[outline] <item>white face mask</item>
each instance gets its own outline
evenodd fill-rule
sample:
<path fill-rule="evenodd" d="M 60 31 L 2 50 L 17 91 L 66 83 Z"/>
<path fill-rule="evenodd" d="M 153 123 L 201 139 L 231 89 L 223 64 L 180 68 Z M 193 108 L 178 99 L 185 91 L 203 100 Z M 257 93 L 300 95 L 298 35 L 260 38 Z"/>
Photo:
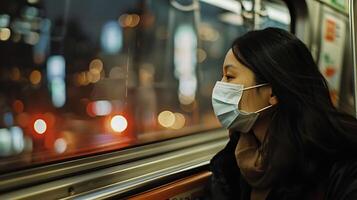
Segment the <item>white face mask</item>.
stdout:
<path fill-rule="evenodd" d="M 266 85 L 268 85 L 268 83 L 261 84 L 245 88 L 244 89 L 244 85 L 228 83 L 220 81 L 217 81 L 214 87 L 212 95 L 212 103 L 215 114 L 219 120 L 222 126 L 228 129 L 234 129 L 243 133 L 247 133 L 251 129 L 258 117 L 260 112 L 273 106 L 271 105 L 263 108 L 255 112 L 248 112 L 239 110 L 238 106 L 242 96 L 244 90 L 252 89 Z"/>

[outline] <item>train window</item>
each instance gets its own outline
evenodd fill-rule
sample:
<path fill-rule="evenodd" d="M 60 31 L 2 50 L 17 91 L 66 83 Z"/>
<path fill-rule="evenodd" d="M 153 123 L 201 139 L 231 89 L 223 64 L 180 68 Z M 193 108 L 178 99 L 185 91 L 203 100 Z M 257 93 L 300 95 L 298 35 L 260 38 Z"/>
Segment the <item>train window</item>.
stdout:
<path fill-rule="evenodd" d="M 211 1 L 207 0 L 195 1 L 171 0 L 140 0 L 124 1 L 108 0 L 104 1 L 96 0 L 79 1 L 75 0 L 58 1 L 44 0 L 2 0 L 0 4 L 0 167 L 2 172 L 90 154 L 115 150 L 220 127 L 212 111 L 210 98 L 213 85 L 221 76 L 220 68 L 225 54 L 234 38 L 254 28 L 251 24 L 252 1 L 242 1 L 245 6 L 241 7 L 238 1 Z M 276 26 L 289 30 L 290 16 L 286 6 L 279 1 L 266 1 L 262 6 L 261 23 L 259 27 Z"/>

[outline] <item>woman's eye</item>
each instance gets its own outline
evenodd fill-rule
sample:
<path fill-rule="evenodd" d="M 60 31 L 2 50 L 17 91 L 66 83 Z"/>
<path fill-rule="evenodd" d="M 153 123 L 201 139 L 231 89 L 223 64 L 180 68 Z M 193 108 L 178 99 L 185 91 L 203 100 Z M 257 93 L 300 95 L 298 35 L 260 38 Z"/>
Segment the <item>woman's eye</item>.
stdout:
<path fill-rule="evenodd" d="M 226 79 L 229 80 L 234 79 L 234 77 L 232 76 L 226 75 Z"/>

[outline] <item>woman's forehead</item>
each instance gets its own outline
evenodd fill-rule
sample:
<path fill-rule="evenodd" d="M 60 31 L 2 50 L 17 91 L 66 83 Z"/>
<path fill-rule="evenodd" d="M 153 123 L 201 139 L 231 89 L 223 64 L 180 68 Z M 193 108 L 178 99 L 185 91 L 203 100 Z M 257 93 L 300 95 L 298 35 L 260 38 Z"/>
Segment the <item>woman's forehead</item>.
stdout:
<path fill-rule="evenodd" d="M 230 49 L 227 53 L 225 57 L 223 68 L 227 69 L 226 70 L 230 69 L 235 70 L 241 70 L 245 68 L 248 68 L 246 67 L 242 64 L 242 63 L 238 61 L 233 53 L 234 52 Z"/>

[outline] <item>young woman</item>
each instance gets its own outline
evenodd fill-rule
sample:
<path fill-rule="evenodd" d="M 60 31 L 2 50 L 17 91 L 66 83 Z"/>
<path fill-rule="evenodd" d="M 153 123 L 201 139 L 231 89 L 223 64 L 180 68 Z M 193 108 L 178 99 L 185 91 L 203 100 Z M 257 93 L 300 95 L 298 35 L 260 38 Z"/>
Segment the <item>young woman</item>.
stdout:
<path fill-rule="evenodd" d="M 223 66 L 223 77 L 221 81 L 217 81 L 212 93 L 212 103 L 216 116 L 224 127 L 229 129 L 230 139 L 226 147 L 211 159 L 212 178 L 211 183 L 212 199 L 267 200 L 303 200 L 307 199 L 316 200 L 357 200 L 357 122 L 354 117 L 338 112 L 331 101 L 327 84 L 319 70 L 306 46 L 295 36 L 283 30 L 275 28 L 268 28 L 263 30 L 252 31 L 235 40 L 231 48 L 226 55 Z"/>

